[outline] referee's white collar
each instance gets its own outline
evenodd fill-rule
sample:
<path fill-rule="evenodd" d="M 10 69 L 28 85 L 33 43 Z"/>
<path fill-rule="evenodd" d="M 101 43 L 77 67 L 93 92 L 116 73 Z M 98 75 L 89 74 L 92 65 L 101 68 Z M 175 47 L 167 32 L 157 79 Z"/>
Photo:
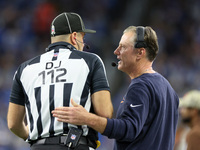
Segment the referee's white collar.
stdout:
<path fill-rule="evenodd" d="M 54 48 L 58 46 L 65 47 L 71 50 L 76 50 L 76 48 L 72 45 L 70 43 L 64 42 L 56 42 L 51 44 L 46 48 L 46 52 L 53 50 Z"/>

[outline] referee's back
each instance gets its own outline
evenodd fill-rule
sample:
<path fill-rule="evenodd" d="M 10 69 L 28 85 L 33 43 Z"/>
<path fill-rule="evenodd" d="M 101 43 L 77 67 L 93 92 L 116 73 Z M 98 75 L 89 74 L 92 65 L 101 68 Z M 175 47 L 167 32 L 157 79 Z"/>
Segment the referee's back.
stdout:
<path fill-rule="evenodd" d="M 71 45 L 67 43 L 63 42 L 60 42 L 49 45 L 49 51 L 39 56 L 27 61 L 21 65 L 16 73 L 10 100 L 11 102 L 23 105 L 27 106 L 26 107 L 27 120 L 29 125 L 29 136 L 28 140 L 36 140 L 41 138 L 53 136 L 61 134 L 68 133 L 68 128 L 73 125 L 65 123 L 59 122 L 52 116 L 51 111 L 57 107 L 66 106 L 70 106 L 70 98 L 73 98 L 77 103 L 82 105 L 88 111 L 93 111 L 91 103 L 91 94 L 97 91 L 102 90 L 109 90 L 108 84 L 105 75 L 105 70 L 103 64 L 101 60 L 97 55 L 90 53 L 78 51 Z M 83 135 L 87 135 L 90 133 L 97 133 L 93 131 L 89 131 L 89 128 L 86 126 L 82 126 L 83 131 L 84 131 Z M 15 95 L 15 90 L 23 89 L 23 93 L 20 97 Z M 89 135 L 92 136 L 97 136 L 95 135 Z"/>

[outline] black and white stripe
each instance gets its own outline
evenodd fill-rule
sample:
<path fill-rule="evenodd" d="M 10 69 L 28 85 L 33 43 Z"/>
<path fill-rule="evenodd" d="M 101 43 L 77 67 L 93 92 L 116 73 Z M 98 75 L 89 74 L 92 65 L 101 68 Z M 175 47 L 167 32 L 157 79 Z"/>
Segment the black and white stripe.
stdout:
<path fill-rule="evenodd" d="M 28 123 L 29 127 L 29 140 L 38 140 L 36 139 L 67 133 L 70 126 L 75 126 L 73 125 L 59 122 L 52 116 L 51 111 L 57 107 L 66 106 L 71 106 L 70 99 L 73 98 L 75 102 L 83 106 L 88 111 L 92 111 L 91 98 L 92 93 L 101 90 L 109 90 L 107 81 L 105 73 L 105 69 L 101 59 L 94 54 L 79 51 L 75 50 L 73 46 L 66 43 L 63 42 L 59 43 L 50 45 L 49 50 L 44 54 L 26 62 L 21 65 L 18 70 L 14 78 L 13 89 L 18 89 L 20 91 L 12 90 L 10 100 L 11 102 L 26 106 L 27 118 Z M 89 134 L 89 128 L 86 126 L 82 126 L 85 135 Z M 23 98 L 24 102 L 21 102 Z M 99 68 L 96 70 L 94 69 Z"/>

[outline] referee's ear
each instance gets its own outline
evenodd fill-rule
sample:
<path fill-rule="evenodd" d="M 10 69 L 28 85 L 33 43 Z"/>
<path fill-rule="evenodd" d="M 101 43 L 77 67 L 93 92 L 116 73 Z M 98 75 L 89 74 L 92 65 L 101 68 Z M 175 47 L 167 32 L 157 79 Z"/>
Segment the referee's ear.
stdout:
<path fill-rule="evenodd" d="M 71 44 L 74 45 L 72 46 L 77 45 L 76 36 L 77 38 L 77 32 L 73 32 L 73 34 L 72 32 L 70 38 L 71 40 Z"/>
<path fill-rule="evenodd" d="M 78 107 L 79 106 L 73 99 L 72 97 L 71 99 L 71 103 L 74 107 Z"/>

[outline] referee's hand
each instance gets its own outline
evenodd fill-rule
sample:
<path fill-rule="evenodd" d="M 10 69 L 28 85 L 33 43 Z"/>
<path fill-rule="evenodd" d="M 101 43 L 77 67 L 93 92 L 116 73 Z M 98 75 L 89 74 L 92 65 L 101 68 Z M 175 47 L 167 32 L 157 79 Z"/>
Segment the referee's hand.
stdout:
<path fill-rule="evenodd" d="M 84 118 L 88 118 L 86 116 L 90 113 L 84 108 L 80 105 L 78 105 L 72 98 L 71 100 L 71 104 L 74 106 L 72 107 L 60 107 L 54 108 L 56 109 L 52 111 L 53 118 L 54 117 L 56 117 L 59 122 L 63 122 L 77 125 L 82 125 L 86 124 L 86 119 Z"/>

